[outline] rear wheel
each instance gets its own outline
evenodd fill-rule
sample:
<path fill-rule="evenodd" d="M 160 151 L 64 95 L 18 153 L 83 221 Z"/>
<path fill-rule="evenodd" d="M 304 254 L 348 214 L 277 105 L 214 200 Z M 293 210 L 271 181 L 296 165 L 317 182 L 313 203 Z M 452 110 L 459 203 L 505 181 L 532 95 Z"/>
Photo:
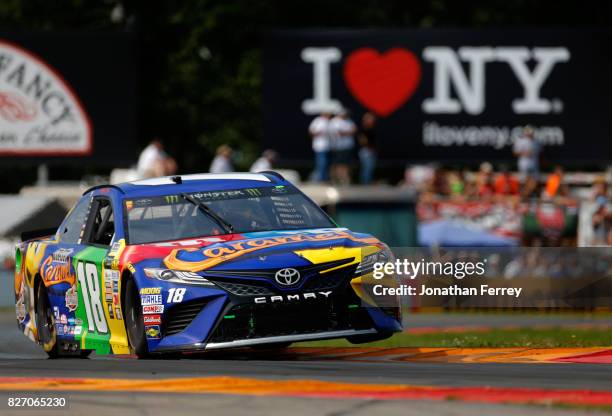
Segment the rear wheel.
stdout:
<path fill-rule="evenodd" d="M 60 354 L 57 339 L 55 323 L 55 319 L 47 293 L 44 283 L 40 282 L 37 288 L 35 309 L 38 338 L 38 342 L 42 345 L 44 350 L 50 358 L 58 358 Z"/>
<path fill-rule="evenodd" d="M 149 357 L 148 347 L 146 339 L 142 314 L 142 309 L 138 289 L 133 279 L 128 279 L 126 285 L 125 298 L 125 318 L 126 330 L 130 346 L 136 355 L 140 358 L 144 358 Z"/>

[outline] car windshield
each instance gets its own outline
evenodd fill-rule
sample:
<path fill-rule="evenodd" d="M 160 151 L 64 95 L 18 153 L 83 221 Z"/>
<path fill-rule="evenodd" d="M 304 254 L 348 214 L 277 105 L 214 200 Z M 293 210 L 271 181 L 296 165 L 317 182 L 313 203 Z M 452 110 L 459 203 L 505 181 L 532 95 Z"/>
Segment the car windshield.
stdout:
<path fill-rule="evenodd" d="M 129 244 L 140 244 L 224 234 L 231 232 L 238 233 L 279 230 L 336 227 L 322 211 L 295 188 L 287 186 L 267 187 L 212 191 L 130 199 L 124 200 Z"/>

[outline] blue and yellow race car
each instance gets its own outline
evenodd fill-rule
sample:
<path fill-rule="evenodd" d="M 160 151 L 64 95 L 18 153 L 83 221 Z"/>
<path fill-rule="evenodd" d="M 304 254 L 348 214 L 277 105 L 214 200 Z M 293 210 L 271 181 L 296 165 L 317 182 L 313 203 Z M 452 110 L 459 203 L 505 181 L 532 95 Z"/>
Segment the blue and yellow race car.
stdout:
<path fill-rule="evenodd" d="M 385 338 L 402 329 L 400 305 L 379 305 L 363 288 L 363 278 L 371 275 L 374 262 L 388 261 L 392 255 L 387 246 L 374 237 L 340 228 L 312 201 L 277 173 L 200 174 L 149 179 L 117 185 L 98 186 L 86 191 L 58 228 L 25 233 L 16 249 L 15 295 L 17 320 L 20 329 L 52 357 L 71 355 L 86 356 L 94 350 L 99 354 L 136 354 L 140 357 L 158 354 L 242 347 L 283 347 L 298 341 L 345 338 L 353 342 L 364 342 Z"/>

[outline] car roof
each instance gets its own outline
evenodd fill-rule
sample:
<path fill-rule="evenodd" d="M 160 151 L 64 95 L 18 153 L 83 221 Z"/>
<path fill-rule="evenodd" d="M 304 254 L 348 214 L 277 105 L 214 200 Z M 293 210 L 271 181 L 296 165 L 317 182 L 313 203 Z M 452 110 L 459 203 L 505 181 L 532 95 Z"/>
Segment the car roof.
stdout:
<path fill-rule="evenodd" d="M 285 185 L 291 185 L 280 174 L 273 172 L 266 172 L 262 173 L 235 173 L 213 174 L 201 174 L 179 175 L 145 179 L 113 185 L 99 185 L 89 189 L 82 194 L 84 195 L 97 189 L 112 188 L 117 190 L 124 195 L 125 198 L 147 196 L 178 194 L 178 193 L 203 192 L 230 189 L 250 188 Z"/>

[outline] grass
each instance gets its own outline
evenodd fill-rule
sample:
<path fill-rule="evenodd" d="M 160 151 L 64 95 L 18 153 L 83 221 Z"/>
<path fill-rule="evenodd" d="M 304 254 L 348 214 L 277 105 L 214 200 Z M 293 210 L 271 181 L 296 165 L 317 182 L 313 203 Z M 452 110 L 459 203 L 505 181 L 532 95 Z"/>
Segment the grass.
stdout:
<path fill-rule="evenodd" d="M 357 346 L 388 347 L 441 347 L 474 348 L 485 347 L 489 348 L 504 347 L 539 348 L 570 347 L 612 347 L 612 332 L 608 329 L 579 329 L 553 328 L 543 329 L 521 328 L 519 329 L 493 329 L 489 331 L 485 331 L 458 333 L 446 333 L 442 332 L 421 334 L 398 333 L 388 339 L 365 344 L 361 344 Z M 350 347 L 355 345 L 345 340 L 327 340 L 292 344 L 293 346 L 324 347 Z"/>

